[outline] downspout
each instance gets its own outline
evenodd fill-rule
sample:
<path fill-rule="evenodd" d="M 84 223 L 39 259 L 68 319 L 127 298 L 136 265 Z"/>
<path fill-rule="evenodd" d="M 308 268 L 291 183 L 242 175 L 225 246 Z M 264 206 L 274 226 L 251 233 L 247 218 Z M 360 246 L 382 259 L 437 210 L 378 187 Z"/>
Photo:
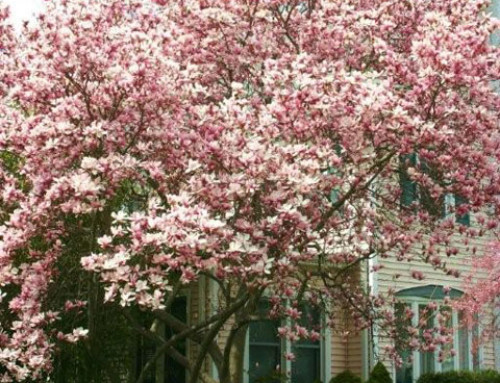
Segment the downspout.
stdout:
<path fill-rule="evenodd" d="M 494 341 L 495 363 L 495 369 L 500 372 L 500 339 L 496 336 Z M 491 12 L 494 17 L 500 19 L 500 0 L 492 0 L 489 11 Z M 500 46 L 500 31 L 497 30 L 491 37 L 491 44 L 493 45 Z M 500 81 L 495 81 L 492 86 L 498 91 L 500 91 Z M 495 311 L 496 317 L 497 319 L 500 314 L 500 308 L 497 307 Z"/>
<path fill-rule="evenodd" d="M 371 327 L 363 331 L 363 336 L 362 340 L 363 344 L 362 348 L 364 352 L 362 353 L 363 359 L 363 379 L 368 379 L 371 370 L 375 364 L 375 356 L 378 355 L 378 337 L 376 329 L 373 325 Z M 375 266 L 378 264 L 378 257 L 376 256 L 373 258 L 369 258 L 366 265 L 366 293 L 375 295 L 378 294 L 378 275 L 373 271 Z"/>

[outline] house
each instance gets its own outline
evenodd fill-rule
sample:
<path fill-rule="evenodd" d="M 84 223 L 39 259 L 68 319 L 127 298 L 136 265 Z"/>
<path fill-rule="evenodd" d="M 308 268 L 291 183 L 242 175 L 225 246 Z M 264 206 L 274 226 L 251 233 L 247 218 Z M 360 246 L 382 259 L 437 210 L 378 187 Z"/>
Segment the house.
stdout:
<path fill-rule="evenodd" d="M 492 340 L 479 342 L 481 330 L 477 325 L 470 329 L 460 325 L 463 313 L 449 307 L 448 298 L 455 299 L 462 297 L 463 279 L 436 269 L 431 264 L 418 259 L 418 249 L 415 249 L 415 260 L 411 262 L 401 262 L 392 257 L 378 257 L 371 259 L 358 270 L 361 282 L 374 294 L 385 294 L 393 290 L 399 301 L 393 308 L 396 316 L 401 318 L 398 336 L 405 338 L 405 321 L 410 321 L 414 327 L 420 321 L 426 321 L 428 330 L 439 326 L 436 313 L 443 314 L 445 328 L 454 329 L 452 343 L 435 348 L 431 346 L 427 352 L 410 352 L 403 348 L 398 349 L 404 359 L 402 365 L 397 366 L 384 350 L 393 346 L 400 347 L 389 335 L 383 333 L 375 326 L 360 333 L 353 331 L 348 318 L 339 310 L 332 327 L 323 326 L 325 319 L 322 313 L 307 306 L 301 307 L 303 314 L 301 325 L 307 328 L 322 328 L 319 340 L 303 340 L 293 344 L 278 335 L 278 328 L 285 324 L 277 320 L 268 319 L 252 322 L 247 332 L 244 352 L 243 383 L 279 382 L 279 376 L 288 376 L 290 383 L 306 383 L 329 382 L 332 377 L 347 369 L 366 379 L 370 371 L 379 360 L 383 361 L 393 377 L 395 383 L 414 383 L 423 373 L 456 370 L 500 369 L 498 345 Z M 193 318 L 195 324 L 217 309 L 220 292 L 212 280 L 203 278 L 186 290 L 184 297 L 175 302 L 174 309 L 178 318 Z M 456 214 L 456 208 L 463 202 L 459 197 L 450 195 L 443 199 L 441 206 L 427 205 L 425 190 L 420 190 L 401 174 L 402 189 L 401 204 L 410 206 L 418 200 L 422 207 L 433 211 L 466 227 L 475 225 L 474 214 Z M 172 358 L 164 357 L 156 366 L 146 381 L 150 383 L 169 382 L 183 383 L 188 381 L 188 372 Z M 465 274 L 470 270 L 470 265 L 463 256 L 449 257 L 448 267 Z M 467 246 L 481 248 L 488 242 L 488 238 L 474 238 L 466 246 L 457 233 L 451 242 L 461 251 Z M 197 358 L 197 345 L 182 343 L 178 350 L 189 358 Z M 137 349 L 139 357 L 138 368 L 145 363 L 154 347 L 149 349 L 142 342 Z M 218 333 L 217 342 L 223 346 L 229 335 L 231 321 Z M 204 366 L 206 373 L 217 381 L 217 372 L 210 360 L 206 360 Z M 422 279 L 412 277 L 414 271 L 426 276 Z M 436 306 L 431 313 L 426 306 L 433 301 Z M 408 309 L 415 313 L 411 319 L 405 319 Z M 292 351 L 296 358 L 290 361 L 285 355 Z M 263 300 L 260 309 L 265 313 L 267 301 Z M 169 329 L 163 328 L 158 331 L 169 333 Z M 440 355 L 444 351 L 445 359 L 440 361 Z M 452 356 L 449 352 L 453 348 L 456 353 Z M 381 269 L 372 273 L 374 266 Z M 420 333 L 425 337 L 425 327 Z"/>
<path fill-rule="evenodd" d="M 447 345 L 424 352 L 410 352 L 401 349 L 403 357 L 413 357 L 404 361 L 398 367 L 391 358 L 384 357 L 384 350 L 395 345 L 392 339 L 375 328 L 360 333 L 352 332 L 348 320 L 339 312 L 334 329 L 327 328 L 322 330 L 320 339 L 313 341 L 302 341 L 293 345 L 288 341 L 277 336 L 280 323 L 273 320 L 264 320 L 252 323 L 248 330 L 244 353 L 244 383 L 258 383 L 260 377 L 272 377 L 265 382 L 278 382 L 280 373 L 289 376 L 292 383 L 305 383 L 326 382 L 339 373 L 347 369 L 366 379 L 371 369 L 378 360 L 382 360 L 392 375 L 395 383 L 414 383 L 422 373 L 455 370 L 500 369 L 500 343 L 489 339 L 477 346 L 481 330 L 478 326 L 468 329 L 458 325 L 462 318 L 462 313 L 452 309 L 446 304 L 446 297 L 459 298 L 462 294 L 463 285 L 462 279 L 447 275 L 422 261 L 404 264 L 392 258 L 377 257 L 361 268 L 361 280 L 371 292 L 385 294 L 391 289 L 401 301 L 394 309 L 395 315 L 404 318 L 406 310 L 411 310 L 414 314 L 410 320 L 415 324 L 420 321 L 427 321 L 429 329 L 437 325 L 437 318 L 425 308 L 428 302 L 436 302 L 435 312 L 445 313 L 446 326 L 453 329 L 453 345 Z M 209 279 L 204 279 L 199 283 L 192 286 L 186 291 L 185 298 L 178 302 L 179 315 L 200 319 L 217 306 L 217 287 Z M 167 357 L 159 362 L 146 381 L 150 383 L 187 383 L 187 372 L 175 361 Z M 447 215 L 464 202 L 460 196 L 449 195 L 434 213 Z M 403 186 L 402 205 L 411 205 L 416 198 L 425 198 L 408 182 Z M 320 326 L 325 319 L 320 313 L 303 306 L 309 320 L 304 326 Z M 448 266 L 465 274 L 471 267 L 462 257 L 451 257 Z M 456 214 L 455 220 L 465 226 L 474 225 L 474 217 L 467 214 L 461 215 Z M 189 358 L 196 357 L 196 347 L 184 343 L 181 351 Z M 205 371 L 217 380 L 217 371 L 209 360 L 205 362 Z M 500 18 L 500 0 L 495 0 L 491 7 L 492 12 Z M 481 237 L 469 246 L 483 247 L 489 239 Z M 228 335 L 228 328 L 218 334 L 218 342 L 224 343 Z M 420 281 L 411 277 L 412 270 L 419 272 L 426 277 Z M 292 350 L 295 354 L 295 360 L 289 360 L 283 355 Z M 459 238 L 455 236 L 456 247 L 464 246 Z M 147 357 L 142 347 L 140 365 Z M 376 273 L 370 272 L 374 265 L 382 268 Z M 451 346 L 457 352 L 452 356 L 447 354 Z M 443 350 L 448 356 L 441 362 L 440 354 Z M 492 37 L 493 43 L 498 44 L 499 38 L 498 34 Z M 401 319 L 401 330 L 404 334 L 405 319 Z M 413 157 L 409 161 L 419 161 Z M 265 301 L 262 307 L 265 311 Z"/>
<path fill-rule="evenodd" d="M 413 362 L 405 361 L 401 367 L 397 367 L 391 358 L 384 357 L 384 347 L 391 345 L 391 340 L 378 333 L 376 328 L 360 333 L 350 333 L 349 322 L 339 315 L 335 329 L 326 329 L 322 331 L 320 340 L 314 341 L 301 341 L 294 345 L 278 337 L 279 322 L 271 320 L 256 321 L 250 326 L 245 347 L 244 376 L 244 383 L 260 383 L 259 377 L 278 377 L 279 373 L 290 376 L 293 383 L 307 383 L 326 382 L 339 373 L 347 369 L 367 379 L 369 371 L 378 360 L 383 360 L 394 378 L 394 383 L 414 383 L 423 372 L 457 370 L 500 369 L 497 361 L 499 357 L 493 341 L 484 342 L 474 354 L 472 346 L 478 336 L 479 328 L 471 331 L 457 326 L 461 313 L 452 311 L 449 321 L 449 326 L 455 328 L 453 346 L 457 353 L 443 362 L 438 361 L 439 349 L 428 352 L 413 352 Z M 419 314 L 413 317 L 414 322 L 423 318 L 425 305 L 431 300 L 438 303 L 438 310 L 451 310 L 443 302 L 446 294 L 453 298 L 461 296 L 461 280 L 450 276 L 446 276 L 424 264 L 419 267 L 426 272 L 427 278 L 419 283 L 410 277 L 408 271 L 415 266 L 409 265 L 405 271 L 399 262 L 380 258 L 377 262 L 384 265 L 381 271 L 369 277 L 371 288 L 375 291 L 385 291 L 390 288 L 394 289 L 403 303 L 395 308 L 396 315 L 403 315 L 403 311 L 408 308 Z M 191 314 L 196 321 L 209 310 L 217 299 L 217 289 L 208 279 L 186 290 L 186 298 L 178 301 L 176 307 L 179 316 Z M 169 382 L 182 383 L 187 382 L 188 373 L 178 363 L 166 356 L 157 366 L 146 382 L 150 383 Z M 323 319 L 321 313 L 303 308 L 309 321 L 305 326 L 318 325 Z M 190 358 L 196 358 L 196 347 L 191 344 L 183 344 L 180 349 Z M 205 364 L 206 373 L 217 379 L 217 371 L 208 360 Z M 228 327 L 218 335 L 218 341 L 223 345 L 230 331 Z M 147 358 L 147 349 L 141 343 L 138 349 L 142 358 L 142 364 Z M 283 354 L 292 350 L 295 354 L 295 361 L 287 360 Z M 467 265 L 457 258 L 456 267 L 466 272 Z M 402 274 L 401 278 L 393 279 L 396 273 Z M 428 316 L 431 322 L 436 317 Z M 445 285 L 450 290 L 444 292 Z M 273 379 L 264 381 L 279 382 Z M 436 325 L 429 322 L 429 327 Z M 261 308 L 265 309 L 265 302 Z"/>
<path fill-rule="evenodd" d="M 387 293 L 391 288 L 403 302 L 393 309 L 400 317 L 407 309 L 414 312 L 413 321 L 426 320 L 429 328 L 435 326 L 435 319 L 423 308 L 428 301 L 437 301 L 436 310 L 448 313 L 448 327 L 455 327 L 454 340 L 455 356 L 439 361 L 439 349 L 413 353 L 413 361 L 404 360 L 402 366 L 397 366 L 383 354 L 384 348 L 395 346 L 390 337 L 382 333 L 375 327 L 360 333 L 354 331 L 340 309 L 332 327 L 320 325 L 326 321 L 324 314 L 305 306 L 300 309 L 306 313 L 304 327 L 323 327 L 319 339 L 304 341 L 293 344 L 277 336 L 280 322 L 268 319 L 253 322 L 248 329 L 243 353 L 244 357 L 243 371 L 244 383 L 256 383 L 260 377 L 285 374 L 295 383 L 329 382 L 330 378 L 347 369 L 366 378 L 370 370 L 377 360 L 383 360 L 397 383 L 413 383 L 423 372 L 456 369 L 500 368 L 500 352 L 491 341 L 484 343 L 477 353 L 472 353 L 472 346 L 478 335 L 479 329 L 470 331 L 456 327 L 462 313 L 451 311 L 445 303 L 445 295 L 449 294 L 452 298 L 460 296 L 462 287 L 460 280 L 436 270 L 426 263 L 417 261 L 407 265 L 390 258 L 379 257 L 371 260 L 358 270 L 361 283 L 372 293 Z M 220 292 L 217 287 L 210 279 L 202 278 L 199 282 L 191 284 L 184 289 L 181 297 L 174 301 L 171 311 L 174 316 L 188 322 L 198 322 L 217 309 Z M 115 377 L 115 381 L 134 380 L 140 373 L 141 367 L 150 361 L 156 347 L 144 337 L 130 334 L 122 350 L 116 350 L 115 355 L 124 356 L 117 364 L 125 365 L 123 374 Z M 145 383 L 185 383 L 189 373 L 174 357 L 166 356 L 158 358 L 153 369 L 142 378 Z M 178 354 L 193 361 L 197 355 L 197 346 L 191 342 L 181 342 L 175 346 Z M 402 199 L 402 205 L 411 206 L 415 199 L 425 197 L 408 181 Z M 448 207 L 460 206 L 461 197 L 449 195 L 443 203 L 444 210 L 432 205 L 434 214 L 448 214 Z M 168 339 L 173 330 L 153 320 L 152 329 Z M 451 267 L 466 272 L 468 267 L 459 257 L 450 258 Z M 204 371 L 217 380 L 217 372 L 210 360 L 205 360 Z M 455 217 L 461 225 L 474 225 L 474 218 L 463 214 Z M 224 344 L 229 334 L 228 326 L 218 333 L 217 342 Z M 427 277 L 420 281 L 409 276 L 413 271 L 421 273 Z M 295 360 L 284 357 L 291 351 L 295 352 Z M 382 267 L 376 274 L 370 271 L 375 266 Z M 266 302 L 263 300 L 261 310 L 266 311 Z M 413 157 L 407 160 L 417 163 L 418 159 Z M 402 355 L 411 356 L 403 348 Z M 497 12 L 499 5 L 498 0 L 495 5 Z M 479 240 L 477 246 L 483 245 Z"/>

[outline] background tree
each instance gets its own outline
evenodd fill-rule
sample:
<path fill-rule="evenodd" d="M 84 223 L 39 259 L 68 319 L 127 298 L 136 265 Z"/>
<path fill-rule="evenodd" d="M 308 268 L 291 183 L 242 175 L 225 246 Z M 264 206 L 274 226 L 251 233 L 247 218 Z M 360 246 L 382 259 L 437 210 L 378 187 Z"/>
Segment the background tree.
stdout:
<path fill-rule="evenodd" d="M 459 253 L 450 238 L 458 232 L 472 238 L 497 229 L 499 180 L 499 97 L 489 88 L 499 71 L 498 49 L 488 44 L 488 37 L 498 24 L 483 13 L 487 1 L 447 0 L 253 1 L 235 0 L 179 1 L 53 0 L 35 25 L 25 27 L 18 37 L 11 34 L 4 9 L 1 14 L 0 111 L 0 370 L 6 380 L 36 380 L 51 372 L 54 351 L 85 336 L 83 352 L 88 359 L 86 381 L 101 379 L 99 346 L 102 321 L 132 328 L 158 344 L 156 357 L 169 354 L 189 369 L 192 383 L 199 380 L 203 361 L 210 355 L 223 383 L 241 382 L 244 337 L 249 323 L 258 318 L 258 303 L 266 293 L 271 299 L 270 315 L 298 321 L 303 300 L 319 306 L 328 313 L 334 307 L 343 307 L 358 330 L 373 325 L 393 327 L 395 318 L 383 306 L 385 297 L 367 294 L 357 280 L 356 271 L 364 261 L 376 255 L 404 261 L 423 260 L 448 273 L 459 275 L 447 266 L 446 259 Z M 198 282 L 202 275 L 216 283 L 222 297 L 216 310 L 201 321 L 189 324 L 177 319 L 170 308 L 183 287 Z M 446 194 L 463 198 L 456 212 L 460 215 L 493 206 L 494 213 L 472 229 L 440 215 Z M 171 339 L 162 339 L 136 319 L 139 310 L 174 329 Z M 199 345 L 199 356 L 193 361 L 181 356 L 173 346 L 182 339 Z M 293 339 L 320 335 L 295 324 L 280 334 Z M 214 339 L 224 325 L 232 326 L 226 344 L 221 347 Z M 153 365 L 147 363 L 139 382 Z M 425 277 L 413 271 L 416 280 Z"/>
<path fill-rule="evenodd" d="M 481 322 L 483 337 L 489 339 L 499 336 L 500 323 L 499 313 L 500 303 L 498 299 L 500 290 L 500 242 L 492 242 L 479 256 L 474 259 L 473 267 L 470 274 L 465 281 L 466 293 L 460 301 L 455 304 L 467 314 L 466 323 L 469 327 Z M 493 312 L 493 316 L 487 315 Z"/>

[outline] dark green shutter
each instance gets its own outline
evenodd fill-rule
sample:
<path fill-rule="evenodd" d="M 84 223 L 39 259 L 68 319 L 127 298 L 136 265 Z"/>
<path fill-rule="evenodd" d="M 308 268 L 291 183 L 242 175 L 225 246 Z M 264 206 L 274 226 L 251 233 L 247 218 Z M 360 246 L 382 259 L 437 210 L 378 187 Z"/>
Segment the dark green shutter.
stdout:
<path fill-rule="evenodd" d="M 441 195 L 438 199 L 433 198 L 429 189 L 425 188 L 421 186 L 419 192 L 420 203 L 421 207 L 425 210 L 432 216 L 438 218 L 446 218 L 446 211 L 445 196 Z M 421 158 L 419 166 L 421 171 L 432 179 L 434 183 L 442 184 L 442 175 L 439 170 L 437 166 L 432 164 L 429 165 L 427 161 Z"/>
<path fill-rule="evenodd" d="M 467 213 L 459 215 L 460 214 L 456 213 L 456 222 L 462 224 L 466 226 L 470 226 L 470 214 L 468 211 Z M 455 208 L 457 209 L 461 206 L 459 205 L 468 204 L 469 200 L 459 195 L 455 195 Z"/>
<path fill-rule="evenodd" d="M 167 355 L 165 355 L 165 383 L 186 383 L 186 369 L 174 359 Z M 184 323 L 187 323 L 187 297 L 183 296 L 175 299 L 171 307 L 171 314 Z M 175 346 L 176 350 L 182 355 L 187 356 L 186 340 L 176 342 Z M 166 339 L 170 339 L 175 333 L 168 325 L 165 330 L 165 335 Z"/>
<path fill-rule="evenodd" d="M 408 167 L 416 167 L 416 153 L 409 154 L 400 156 L 400 166 L 399 170 L 400 184 L 401 191 L 400 202 L 401 206 L 405 207 L 409 206 L 417 200 L 417 185 L 415 181 L 411 180 L 408 174 Z"/>

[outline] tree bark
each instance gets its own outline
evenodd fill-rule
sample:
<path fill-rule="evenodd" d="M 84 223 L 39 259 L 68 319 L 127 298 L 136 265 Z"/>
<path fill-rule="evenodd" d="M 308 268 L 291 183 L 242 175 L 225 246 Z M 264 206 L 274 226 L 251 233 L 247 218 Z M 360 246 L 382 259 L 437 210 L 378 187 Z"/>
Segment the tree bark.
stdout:
<path fill-rule="evenodd" d="M 249 324 L 237 327 L 234 332 L 234 337 L 231 342 L 230 350 L 228 360 L 229 372 L 228 377 L 230 379 L 225 382 L 221 380 L 221 383 L 242 383 L 243 381 L 244 358 L 246 342 L 246 336 L 248 328 L 248 325 Z"/>

